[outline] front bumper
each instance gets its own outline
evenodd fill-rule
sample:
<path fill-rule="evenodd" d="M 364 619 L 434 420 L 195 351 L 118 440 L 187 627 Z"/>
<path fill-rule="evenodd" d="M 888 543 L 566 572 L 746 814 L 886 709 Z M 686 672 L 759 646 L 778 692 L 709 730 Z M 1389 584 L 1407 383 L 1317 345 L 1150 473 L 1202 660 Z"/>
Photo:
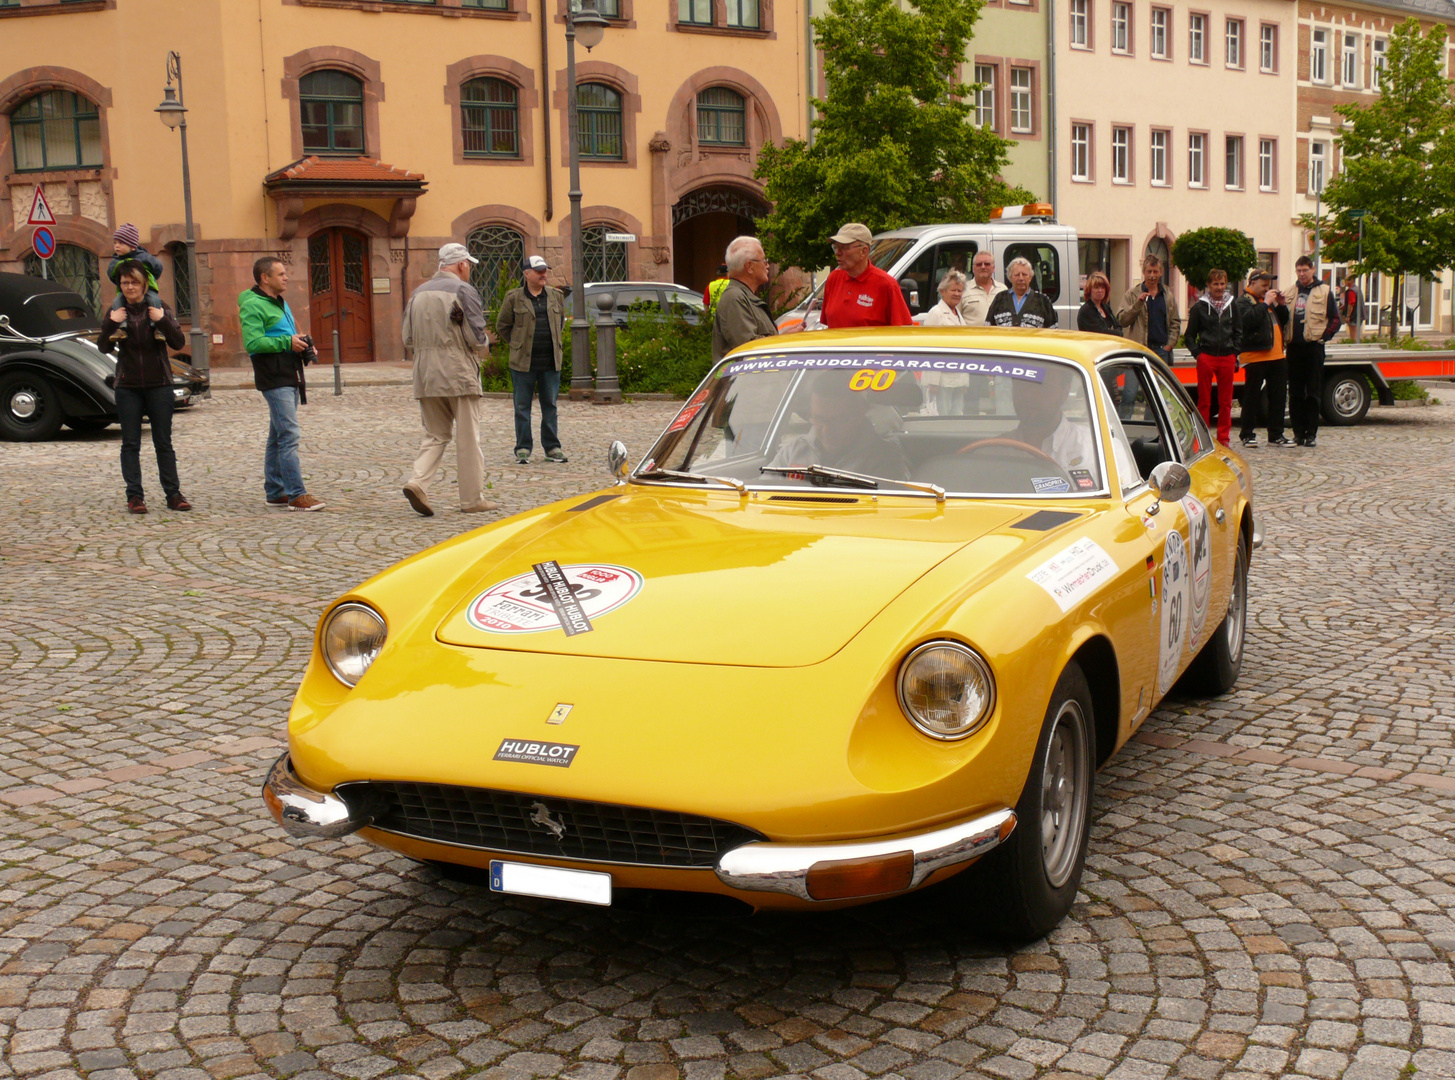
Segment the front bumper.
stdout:
<path fill-rule="evenodd" d="M 1017 824 L 1014 810 L 1000 809 L 927 831 L 894 836 L 804 845 L 754 841 L 728 850 L 720 856 L 714 874 L 725 886 L 738 891 L 779 893 L 812 902 L 820 898 L 810 893 L 810 875 L 847 865 L 909 857 L 910 873 L 906 888 L 917 887 L 936 871 L 981 857 L 1008 839 Z M 275 820 L 292 836 L 300 838 L 339 838 L 373 824 L 369 813 L 355 813 L 338 795 L 309 788 L 294 772 L 286 752 L 271 766 L 263 787 L 263 798 Z"/>

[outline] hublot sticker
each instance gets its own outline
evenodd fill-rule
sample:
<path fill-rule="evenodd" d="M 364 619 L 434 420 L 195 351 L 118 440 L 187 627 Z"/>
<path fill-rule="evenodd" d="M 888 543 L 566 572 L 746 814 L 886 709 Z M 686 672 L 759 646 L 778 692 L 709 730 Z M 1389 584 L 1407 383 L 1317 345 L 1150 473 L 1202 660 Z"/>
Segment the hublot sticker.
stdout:
<path fill-rule="evenodd" d="M 569 768 L 580 745 L 562 744 L 523 739 L 505 738 L 493 758 L 497 761 L 506 761 Z"/>

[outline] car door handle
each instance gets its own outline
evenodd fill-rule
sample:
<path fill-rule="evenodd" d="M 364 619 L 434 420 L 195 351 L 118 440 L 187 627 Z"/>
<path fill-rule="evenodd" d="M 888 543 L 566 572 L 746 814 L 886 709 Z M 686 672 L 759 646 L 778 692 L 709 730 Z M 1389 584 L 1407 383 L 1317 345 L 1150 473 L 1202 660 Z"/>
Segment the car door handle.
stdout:
<path fill-rule="evenodd" d="M 1215 512 L 1215 520 L 1220 525 L 1224 524 L 1226 515 L 1224 510 L 1222 507 L 1218 507 Z"/>

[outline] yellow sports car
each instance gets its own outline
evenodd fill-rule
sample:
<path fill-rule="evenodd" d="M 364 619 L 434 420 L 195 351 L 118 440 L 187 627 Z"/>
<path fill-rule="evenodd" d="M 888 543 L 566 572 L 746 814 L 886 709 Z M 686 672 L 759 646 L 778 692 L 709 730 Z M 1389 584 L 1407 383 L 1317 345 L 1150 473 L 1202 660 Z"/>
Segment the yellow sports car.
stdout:
<path fill-rule="evenodd" d="M 268 773 L 263 795 L 274 817 L 295 837 L 337 837 L 353 831 L 417 860 L 478 868 L 492 890 L 606 905 L 625 890 L 678 890 L 732 898 L 756 909 L 833 907 L 902 893 L 969 871 L 955 885 L 983 898 L 1002 933 L 1028 938 L 1048 932 L 1072 905 L 1086 855 L 1094 775 L 1180 678 L 1193 692 L 1222 693 L 1238 678 L 1244 636 L 1248 564 L 1256 542 L 1248 467 L 1234 451 L 1214 443 L 1174 375 L 1152 354 L 1114 337 L 1057 332 L 900 328 L 771 338 L 737 350 L 712 371 L 634 469 L 620 443 L 611 448 L 615 486 L 518 515 L 422 552 L 348 592 L 326 612 L 288 722 L 289 750 Z"/>

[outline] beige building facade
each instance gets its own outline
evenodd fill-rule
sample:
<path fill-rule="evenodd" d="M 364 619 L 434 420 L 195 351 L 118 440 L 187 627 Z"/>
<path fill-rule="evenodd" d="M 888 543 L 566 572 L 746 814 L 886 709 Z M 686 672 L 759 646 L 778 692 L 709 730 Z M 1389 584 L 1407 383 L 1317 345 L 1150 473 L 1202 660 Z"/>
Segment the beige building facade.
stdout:
<path fill-rule="evenodd" d="M 1214 225 L 1238 228 L 1253 239 L 1263 265 L 1291 282 L 1296 254 L 1290 231 L 1295 155 L 1294 114 L 1297 61 L 1297 0 L 1062 0 L 1052 28 L 1056 38 L 1057 219 L 1079 229 L 1083 275 L 1097 269 L 1109 274 L 1116 294 L 1140 278 L 1140 262 L 1149 252 L 1166 263 L 1175 238 L 1189 230 Z M 1184 286 L 1173 272 L 1173 288 Z"/>
<path fill-rule="evenodd" d="M 974 30 L 962 76 L 964 82 L 977 84 L 975 121 L 1009 140 L 1009 162 L 1001 174 L 1008 184 L 1026 187 L 1038 201 L 1050 198 L 1050 154 L 1048 76 L 1048 34 L 1046 0 L 986 0 Z"/>
<path fill-rule="evenodd" d="M 545 255 L 559 283 L 570 279 L 565 0 L 167 0 L 143 6 L 124 0 L 11 0 L 0 15 L 0 271 L 35 269 L 27 218 L 38 185 L 56 214 L 59 249 L 49 269 L 102 306 L 115 294 L 104 274 L 114 228 L 129 220 L 167 267 L 160 290 L 187 318 L 181 158 L 178 137 L 158 120 L 169 48 L 181 52 L 203 322 L 215 364 L 243 363 L 235 302 L 260 254 L 276 254 L 290 267 L 290 306 L 323 346 L 337 329 L 345 361 L 399 358 L 399 320 L 409 292 L 435 272 L 437 247 L 450 239 L 466 242 L 481 259 L 475 283 L 493 293 L 525 254 Z M 803 9 L 766 0 L 600 0 L 610 24 L 595 50 L 576 49 L 587 280 L 660 280 L 701 287 L 713 276 L 727 242 L 767 209 L 752 171 L 762 145 L 804 135 L 807 114 Z"/>

